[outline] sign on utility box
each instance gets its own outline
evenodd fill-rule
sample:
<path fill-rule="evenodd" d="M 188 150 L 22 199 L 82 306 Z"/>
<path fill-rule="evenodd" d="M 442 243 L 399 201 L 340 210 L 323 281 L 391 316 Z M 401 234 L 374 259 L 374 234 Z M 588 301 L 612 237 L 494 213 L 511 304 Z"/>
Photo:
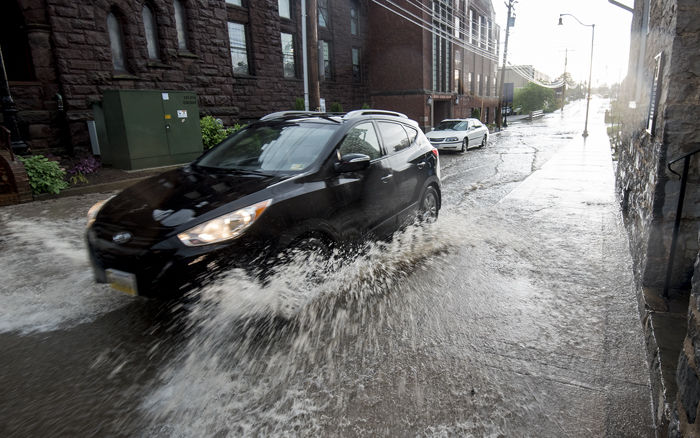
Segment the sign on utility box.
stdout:
<path fill-rule="evenodd" d="M 100 144 L 102 163 L 108 166 L 129 170 L 180 164 L 189 162 L 201 155 L 203 150 L 197 100 L 197 95 L 192 92 L 152 90 L 109 90 L 104 92 L 100 115 L 96 109 L 95 118 L 106 144 Z"/>

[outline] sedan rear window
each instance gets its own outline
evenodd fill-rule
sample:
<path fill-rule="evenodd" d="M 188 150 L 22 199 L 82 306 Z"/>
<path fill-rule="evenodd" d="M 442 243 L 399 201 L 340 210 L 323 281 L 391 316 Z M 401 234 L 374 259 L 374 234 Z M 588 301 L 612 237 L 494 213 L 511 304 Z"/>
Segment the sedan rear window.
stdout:
<path fill-rule="evenodd" d="M 245 128 L 233 136 L 225 140 L 213 150 L 201 158 L 196 164 L 203 167 L 232 170 L 291 173 L 300 172 L 304 170 L 316 160 L 337 128 L 333 126 L 314 123 L 297 124 L 293 123 L 281 123 L 272 125 L 256 126 Z"/>

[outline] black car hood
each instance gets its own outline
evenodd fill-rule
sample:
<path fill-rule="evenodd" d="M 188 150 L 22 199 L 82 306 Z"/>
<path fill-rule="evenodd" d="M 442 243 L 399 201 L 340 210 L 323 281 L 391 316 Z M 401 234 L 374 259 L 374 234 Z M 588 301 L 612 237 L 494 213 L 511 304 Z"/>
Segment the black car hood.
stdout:
<path fill-rule="evenodd" d="M 134 227 L 150 229 L 171 229 L 231 202 L 264 189 L 286 178 L 281 176 L 266 176 L 254 174 L 221 173 L 209 172 L 188 166 L 161 174 L 138 183 L 121 192 L 104 206 L 97 217 L 98 221 L 121 225 L 130 228 Z"/>

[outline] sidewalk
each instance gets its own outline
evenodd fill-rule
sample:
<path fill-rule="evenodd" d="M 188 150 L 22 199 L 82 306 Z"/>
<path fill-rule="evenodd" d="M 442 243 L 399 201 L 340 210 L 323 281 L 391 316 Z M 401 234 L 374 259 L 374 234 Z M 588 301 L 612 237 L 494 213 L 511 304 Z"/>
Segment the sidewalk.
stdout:
<path fill-rule="evenodd" d="M 551 386 L 559 393 L 557 399 L 564 413 L 557 412 L 565 430 L 567 414 L 572 416 L 567 433 L 582 436 L 654 436 L 649 370 L 627 237 L 614 193 L 614 177 L 609 143 L 604 124 L 593 121 L 590 137 L 574 136 L 545 164 L 500 201 L 499 206 L 510 215 L 526 218 L 518 223 L 523 238 L 531 244 L 525 262 L 528 282 L 534 286 L 544 309 L 529 323 L 542 332 L 539 343 L 531 347 L 539 351 L 538 361 L 548 366 L 533 365 L 546 381 L 560 382 Z M 581 408 L 577 419 L 568 404 L 576 404 Z"/>

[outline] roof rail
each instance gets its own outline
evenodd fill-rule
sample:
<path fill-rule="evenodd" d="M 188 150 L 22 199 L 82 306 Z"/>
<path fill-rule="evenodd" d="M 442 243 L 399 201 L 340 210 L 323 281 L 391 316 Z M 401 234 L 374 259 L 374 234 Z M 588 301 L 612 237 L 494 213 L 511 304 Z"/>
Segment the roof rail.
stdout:
<path fill-rule="evenodd" d="M 313 116 L 324 115 L 328 114 L 324 112 L 314 111 L 288 110 L 290 111 L 281 111 L 268 114 L 259 119 L 261 121 L 270 120 L 296 116 Z"/>
<path fill-rule="evenodd" d="M 357 110 L 348 112 L 343 118 L 346 119 L 362 116 L 371 115 L 385 115 L 405 118 L 409 118 L 404 114 L 399 112 L 383 110 L 371 109 L 366 109 L 362 110 Z"/>

